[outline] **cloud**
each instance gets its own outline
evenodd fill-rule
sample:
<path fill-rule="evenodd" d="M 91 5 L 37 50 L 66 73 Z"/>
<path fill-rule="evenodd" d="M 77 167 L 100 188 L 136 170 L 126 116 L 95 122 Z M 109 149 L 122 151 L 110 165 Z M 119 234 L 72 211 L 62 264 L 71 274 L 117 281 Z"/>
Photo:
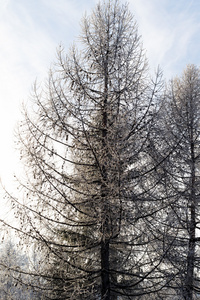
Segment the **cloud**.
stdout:
<path fill-rule="evenodd" d="M 0 138 L 1 142 L 0 157 L 0 163 L 1 177 L 6 178 L 12 172 L 15 165 L 16 157 L 13 151 L 13 131 L 17 120 L 21 118 L 19 116 L 20 108 L 20 102 L 28 96 L 32 84 L 38 74 L 44 75 L 48 69 L 50 56 L 51 58 L 55 52 L 55 47 L 54 43 L 43 28 L 39 28 L 32 15 L 28 13 L 27 8 L 23 5 L 23 1 L 1 1 L 0 4 L 2 9 L 0 15 L 0 101 Z"/>
<path fill-rule="evenodd" d="M 80 20 L 85 10 L 89 10 L 98 1 L 56 0 L 36 0 L 32 1 L 22 0 L 0 0 L 0 102 L 0 138 L 1 142 L 0 157 L 0 176 L 3 182 L 7 182 L 11 180 L 12 172 L 18 168 L 17 161 L 17 155 L 13 149 L 13 132 L 17 121 L 21 119 L 20 112 L 20 103 L 28 98 L 30 93 L 32 85 L 37 76 L 39 81 L 43 80 L 48 74 L 49 65 L 56 60 L 56 49 L 61 42 L 68 48 L 75 38 L 79 33 L 80 25 Z"/>
<path fill-rule="evenodd" d="M 193 61 L 195 64 L 198 59 L 194 52 L 196 47 L 200 47 L 199 37 L 198 39 L 200 24 L 199 13 L 200 9 L 200 3 L 196 1 L 183 1 L 179 0 L 175 1 L 171 0 L 150 0 L 152 1 L 144 0 L 135 0 L 130 2 L 132 11 L 135 12 L 135 16 L 139 24 L 139 31 L 141 32 L 144 43 L 144 46 L 147 50 L 147 55 L 150 60 L 150 64 L 153 66 L 160 64 L 163 69 L 165 74 L 168 78 L 176 74 L 180 74 L 180 70 L 184 68 L 186 64 Z"/>

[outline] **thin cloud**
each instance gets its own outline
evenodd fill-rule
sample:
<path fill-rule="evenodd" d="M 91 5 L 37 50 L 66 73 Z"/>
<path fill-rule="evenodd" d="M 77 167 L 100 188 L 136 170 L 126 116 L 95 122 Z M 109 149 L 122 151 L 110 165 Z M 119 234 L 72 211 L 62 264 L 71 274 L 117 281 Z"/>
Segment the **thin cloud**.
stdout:
<path fill-rule="evenodd" d="M 36 76 L 41 74 L 46 75 L 47 67 L 50 63 L 48 58 L 52 57 L 55 52 L 55 47 L 54 43 L 45 32 L 42 28 L 37 28 L 35 19 L 31 15 L 27 13 L 26 7 L 22 5 L 22 2 L 4 1 L 4 3 L 0 2 L 1 8 L 2 8 L 0 16 L 0 64 L 1 68 L 0 77 L 0 134 L 1 145 L 0 156 L 1 175 L 3 180 L 12 172 L 15 167 L 16 158 L 13 152 L 13 130 L 17 120 L 19 118 L 20 102 L 28 96 L 31 86 Z"/>
<path fill-rule="evenodd" d="M 139 30 L 143 36 L 144 46 L 147 50 L 147 56 L 149 57 L 151 66 L 154 66 L 158 64 L 164 69 L 164 73 L 168 78 L 180 72 L 188 62 L 196 63 L 197 57 L 192 52 L 194 49 L 194 53 L 197 45 L 200 47 L 198 36 L 200 27 L 199 10 L 200 12 L 200 2 L 197 8 L 197 3 L 192 1 L 176 1 L 170 0 L 166 1 L 152 0 L 151 1 L 145 0 L 135 0 L 130 2 L 133 13 L 134 12 L 139 24 Z"/>
<path fill-rule="evenodd" d="M 56 49 L 61 41 L 67 47 L 71 44 L 75 37 L 79 32 L 79 23 L 85 9 L 89 9 L 89 5 L 93 6 L 95 1 L 86 1 L 82 4 L 78 1 L 57 0 L 57 1 L 47 0 L 38 0 L 32 1 L 20 0 L 16 1 L 12 0 L 0 0 L 0 64 L 1 68 L 0 77 L 0 138 L 2 145 L 0 152 L 0 164 L 2 181 L 10 182 L 12 174 L 17 167 L 17 155 L 13 150 L 13 133 L 16 122 L 20 119 L 20 103 L 28 98 L 30 93 L 32 85 L 37 76 L 39 81 L 44 79 L 47 75 L 51 62 L 55 61 Z"/>

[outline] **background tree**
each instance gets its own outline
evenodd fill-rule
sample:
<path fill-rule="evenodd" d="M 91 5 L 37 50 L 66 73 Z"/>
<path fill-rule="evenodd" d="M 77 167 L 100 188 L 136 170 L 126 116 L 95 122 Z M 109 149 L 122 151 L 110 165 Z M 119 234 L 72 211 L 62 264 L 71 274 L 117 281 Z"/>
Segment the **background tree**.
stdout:
<path fill-rule="evenodd" d="M 171 243 L 171 247 L 167 254 L 168 262 L 168 268 L 170 265 L 170 277 L 173 273 L 175 279 L 169 287 L 176 291 L 178 296 L 183 299 L 190 300 L 194 299 L 200 291 L 199 288 L 199 232 L 199 178 L 200 136 L 200 72 L 198 68 L 193 65 L 189 65 L 185 70 L 180 78 L 175 78 L 170 84 L 165 97 L 165 119 L 164 123 L 166 136 L 165 143 L 166 147 L 171 147 L 173 150 L 166 163 L 165 169 L 166 189 L 171 198 L 165 218 L 164 224 L 165 230 L 165 245 Z"/>
<path fill-rule="evenodd" d="M 157 251 L 163 243 L 156 218 L 161 213 L 164 206 L 164 199 L 161 192 L 157 192 L 160 179 L 153 176 L 156 167 L 149 153 L 149 136 L 156 117 L 157 96 L 161 87 L 158 76 L 153 83 L 148 76 L 146 63 L 137 30 L 137 26 L 126 5 L 121 5 L 117 0 L 97 5 L 91 16 L 83 18 L 80 52 L 74 46 L 66 56 L 61 47 L 58 52 L 58 65 L 50 73 L 45 91 L 41 92 L 35 87 L 33 98 L 33 111 L 24 110 L 24 120 L 19 129 L 19 139 L 21 146 L 21 155 L 25 165 L 26 179 L 25 183 L 20 183 L 24 191 L 24 203 L 9 195 L 21 221 L 20 232 L 25 239 L 30 238 L 35 240 L 45 259 L 46 269 L 37 270 L 42 279 L 39 288 L 43 288 L 44 294 L 48 299 L 131 299 L 158 292 L 165 284 L 160 269 L 167 250 Z"/>
<path fill-rule="evenodd" d="M 41 295 L 34 292 L 34 285 L 32 280 L 29 274 L 28 270 L 30 270 L 30 262 L 28 256 L 23 253 L 21 248 L 20 249 L 14 244 L 10 241 L 5 242 L 1 245 L 0 252 L 0 295 L 1 299 L 16 299 L 14 300 L 21 299 L 19 300 L 41 299 Z"/>

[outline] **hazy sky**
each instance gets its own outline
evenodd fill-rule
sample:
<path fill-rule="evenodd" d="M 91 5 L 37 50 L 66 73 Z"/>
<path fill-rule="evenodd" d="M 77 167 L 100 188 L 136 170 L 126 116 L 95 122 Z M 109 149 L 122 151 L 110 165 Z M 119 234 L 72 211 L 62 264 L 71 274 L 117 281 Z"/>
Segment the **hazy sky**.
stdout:
<path fill-rule="evenodd" d="M 13 133 L 16 122 L 20 119 L 20 103 L 27 100 L 31 90 L 33 83 L 36 78 L 40 81 L 48 75 L 48 70 L 52 62 L 55 62 L 56 53 L 56 49 L 61 42 L 67 50 L 75 38 L 79 35 L 80 23 L 81 18 L 87 10 L 88 14 L 98 1 L 94 0 L 0 0 L 0 139 L 1 143 L 0 152 L 0 176 L 3 182 L 8 184 L 11 179 L 11 175 L 17 167 L 17 155 L 13 150 Z M 175 75 L 179 75 L 188 63 L 200 64 L 200 0 L 129 0 L 129 7 L 138 22 L 139 29 L 149 61 L 151 67 L 155 69 L 158 64 L 164 70 L 164 76 L 168 79 Z"/>

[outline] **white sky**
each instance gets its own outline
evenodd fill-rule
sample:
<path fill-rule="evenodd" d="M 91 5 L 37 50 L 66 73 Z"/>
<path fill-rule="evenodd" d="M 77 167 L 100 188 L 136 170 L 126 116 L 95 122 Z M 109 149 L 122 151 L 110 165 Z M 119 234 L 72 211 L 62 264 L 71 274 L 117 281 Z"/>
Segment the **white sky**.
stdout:
<path fill-rule="evenodd" d="M 12 175 L 18 167 L 17 162 L 19 158 L 18 153 L 14 152 L 13 133 L 17 120 L 20 120 L 20 103 L 27 100 L 29 96 L 33 82 L 36 78 L 40 81 L 48 75 L 48 70 L 51 63 L 55 61 L 56 49 L 61 42 L 66 47 L 66 51 L 73 41 L 79 34 L 80 19 L 87 10 L 88 14 L 98 1 L 94 0 L 0 0 L 0 139 L 1 143 L 0 152 L 0 176 L 2 180 L 7 186 L 12 187 Z M 188 63 L 193 63 L 200 66 L 200 0 L 129 0 L 129 7 L 135 16 L 138 22 L 139 28 L 150 65 L 156 68 L 159 64 L 164 72 L 165 77 L 170 78 L 175 75 L 179 75 Z"/>

